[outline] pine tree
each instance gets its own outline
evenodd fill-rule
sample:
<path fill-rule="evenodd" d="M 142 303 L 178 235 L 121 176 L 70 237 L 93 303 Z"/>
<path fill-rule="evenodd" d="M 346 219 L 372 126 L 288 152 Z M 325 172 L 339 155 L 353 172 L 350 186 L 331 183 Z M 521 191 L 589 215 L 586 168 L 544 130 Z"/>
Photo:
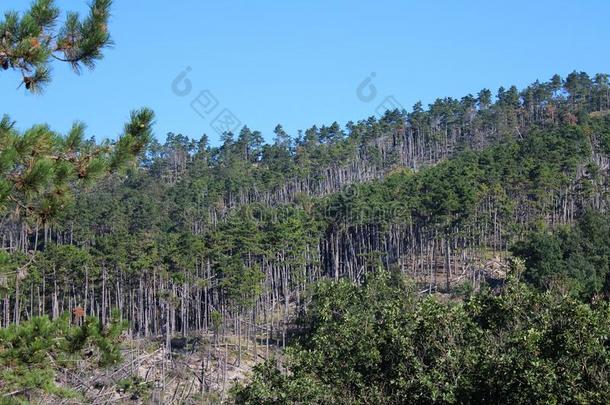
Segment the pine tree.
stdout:
<path fill-rule="evenodd" d="M 89 14 L 82 19 L 76 12 L 69 12 L 62 26 L 58 27 L 60 11 L 53 0 L 35 0 L 27 11 L 21 14 L 14 11 L 5 12 L 4 19 L 0 19 L 0 71 L 12 70 L 21 74 L 21 83 L 27 90 L 37 93 L 42 91 L 44 85 L 51 81 L 50 64 L 52 60 L 68 63 L 76 73 L 80 73 L 83 67 L 94 69 L 96 61 L 103 58 L 103 49 L 111 45 L 112 41 L 108 29 L 108 22 L 112 0 L 95 0 L 91 2 Z"/>
<path fill-rule="evenodd" d="M 6 115 L 0 122 L 0 210 L 11 212 L 18 217 L 47 222 L 65 208 L 77 186 L 89 183 L 104 173 L 121 171 L 146 148 L 152 137 L 153 112 L 146 108 L 132 113 L 130 122 L 125 125 L 124 131 L 117 141 L 112 143 L 107 141 L 100 144 L 85 140 L 85 125 L 76 122 L 65 137 L 55 133 L 47 125 L 38 125 L 21 133 L 14 129 L 14 124 Z"/>

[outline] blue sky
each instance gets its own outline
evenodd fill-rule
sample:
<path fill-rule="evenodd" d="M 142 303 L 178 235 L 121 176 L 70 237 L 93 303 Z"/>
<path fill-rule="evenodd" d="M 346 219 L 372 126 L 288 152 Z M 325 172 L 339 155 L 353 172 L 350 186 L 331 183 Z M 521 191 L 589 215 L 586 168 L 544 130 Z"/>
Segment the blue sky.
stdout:
<path fill-rule="evenodd" d="M 607 0 L 569 1 L 560 0 L 472 1 L 348 1 L 312 0 L 274 1 L 116 0 L 110 29 L 116 44 L 94 71 L 76 77 L 66 65 L 54 64 L 54 80 L 42 96 L 33 96 L 17 88 L 18 76 L 5 73 L 0 74 L 0 113 L 7 113 L 23 128 L 46 121 L 57 131 L 66 131 L 74 120 L 82 120 L 97 139 L 117 136 L 132 109 L 147 105 L 157 113 L 155 133 L 161 141 L 169 130 L 197 138 L 206 132 L 215 145 L 219 138 L 211 121 L 232 111 L 235 120 L 261 131 L 269 141 L 276 124 L 281 123 L 292 135 L 315 124 L 344 123 L 370 117 L 385 97 L 392 96 L 408 110 L 418 99 L 427 104 L 440 96 L 460 97 L 487 87 L 495 92 L 498 86 L 515 84 L 521 87 L 537 79 L 546 80 L 556 73 L 566 76 L 570 71 L 610 72 L 609 26 L 610 4 Z M 367 103 L 358 98 L 355 90 L 372 73 L 377 96 Z M 171 88 L 175 78 L 189 66 L 190 93 L 179 97 Z M 62 9 L 84 10 L 85 0 L 57 0 Z M 23 9 L 28 3 L 23 0 L 1 0 L 0 9 Z M 177 88 L 184 91 L 185 82 L 180 82 Z M 194 102 L 199 114 L 190 106 Z"/>

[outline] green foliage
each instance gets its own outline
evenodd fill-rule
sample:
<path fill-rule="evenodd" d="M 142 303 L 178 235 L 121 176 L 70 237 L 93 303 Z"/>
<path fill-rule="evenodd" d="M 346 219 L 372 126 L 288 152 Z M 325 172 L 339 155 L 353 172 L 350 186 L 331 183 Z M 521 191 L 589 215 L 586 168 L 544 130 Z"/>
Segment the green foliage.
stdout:
<path fill-rule="evenodd" d="M 584 218 L 574 230 L 566 227 L 588 207 L 607 207 L 607 174 L 602 157 L 608 152 L 607 78 L 574 73 L 565 81 L 557 76 L 547 83 L 537 82 L 520 92 L 514 87 L 499 90 L 496 103 L 488 89 L 458 100 L 450 97 L 436 100 L 426 110 L 419 102 L 411 113 L 390 110 L 381 118 L 311 128 L 293 139 L 278 125 L 274 144 L 264 144 L 261 133 L 245 127 L 236 134 L 226 133 L 218 147 L 210 146 L 205 135 L 198 140 L 170 132 L 164 144 L 150 139 L 151 112 L 146 109 L 133 114 L 120 140 L 100 144 L 88 139 L 81 123 L 62 136 L 41 125 L 19 133 L 8 118 L 0 119 L 0 204 L 5 215 L 5 248 L 38 251 L 25 272 L 26 254 L 0 255 L 0 277 L 6 275 L 0 295 L 10 310 L 1 320 L 28 319 L 35 312 L 86 303 L 85 313 L 120 308 L 135 334 L 163 334 L 167 324 L 186 332 L 202 327 L 231 334 L 233 321 L 272 322 L 270 341 L 277 341 L 294 308 L 306 308 L 299 318 L 285 364 L 268 363 L 258 366 L 251 384 L 235 390 L 238 403 L 528 402 L 530 398 L 543 402 L 599 402 L 605 392 L 604 306 L 581 306 L 574 298 L 588 298 L 610 284 L 607 247 L 608 227 L 600 218 Z M 418 272 L 419 282 L 436 268 L 448 249 L 453 253 L 448 264 L 467 279 L 474 263 L 503 251 L 516 240 L 525 239 L 514 251 L 528 266 L 515 259 L 508 282 L 512 286 L 498 296 L 473 291 L 480 282 L 460 284 L 444 302 L 420 298 L 395 275 L 383 272 L 384 267 Z M 112 343 L 121 328 L 100 329 L 88 323 L 66 335 L 70 350 L 81 352 L 94 345 L 97 363 L 112 364 L 119 353 Z M 307 296 L 309 285 L 330 275 L 365 284 L 359 288 L 349 282 L 321 283 Z M 559 346 L 554 331 L 588 349 L 588 353 L 566 344 L 575 359 Z M 544 294 L 514 284 L 520 279 L 554 294 Z M 140 383 L 126 380 L 122 387 L 129 391 Z M 586 329 L 587 333 L 568 330 L 571 323 Z M 577 367 L 579 361 L 587 366 L 588 374 Z M 128 164 L 140 156 L 135 170 Z"/>
<path fill-rule="evenodd" d="M 319 384 L 315 379 L 305 376 L 298 378 L 290 378 L 281 372 L 278 368 L 278 363 L 272 360 L 268 360 L 255 366 L 254 368 L 251 382 L 245 386 L 238 382 L 231 389 L 232 397 L 236 404 L 253 405 L 289 404 L 294 403 L 321 404 L 334 402 L 335 400 L 327 389 Z"/>
<path fill-rule="evenodd" d="M 256 367 L 250 384 L 236 387 L 233 393 L 236 403 L 329 403 L 600 403 L 610 394 L 608 367 L 610 363 L 610 309 L 607 303 L 591 306 L 563 296 L 537 292 L 513 280 L 500 295 L 483 292 L 474 295 L 464 303 L 442 303 L 433 298 L 417 299 L 398 278 L 382 273 L 369 277 L 363 287 L 344 282 L 318 284 L 306 312 L 300 316 L 298 333 L 287 352 L 286 373 L 271 362 Z"/>
<path fill-rule="evenodd" d="M 60 369 L 70 369 L 76 367 L 76 361 L 84 359 L 102 367 L 114 364 L 120 359 L 119 337 L 127 325 L 115 316 L 110 324 L 104 328 L 96 318 L 86 318 L 80 327 L 70 324 L 70 315 L 66 314 L 56 320 L 50 320 L 47 316 L 33 318 L 18 325 L 12 325 L 0 331 L 0 394 L 14 393 L 19 397 L 39 390 L 47 393 L 65 396 L 69 394 L 61 389 L 55 384 L 56 374 Z"/>
<path fill-rule="evenodd" d="M 213 311 L 212 311 L 210 316 L 211 316 L 212 325 L 213 329 L 216 334 L 219 333 L 221 325 L 222 325 L 222 316 L 220 312 L 215 310 Z"/>
<path fill-rule="evenodd" d="M 111 45 L 112 41 L 108 32 L 108 20 L 110 16 L 111 0 L 95 0 L 90 3 L 89 14 L 84 18 L 73 12 L 68 13 L 62 26 L 58 27 L 60 11 L 53 0 L 35 0 L 27 11 L 20 13 L 7 11 L 0 21 L 0 71 L 13 70 L 19 72 L 23 78 L 22 82 L 29 91 L 39 93 L 51 79 L 50 64 L 53 59 L 68 63 L 78 74 L 83 66 L 92 69 L 97 61 L 103 58 L 103 49 Z"/>
<path fill-rule="evenodd" d="M 512 250 L 515 255 L 524 259 L 527 269 L 524 274 L 524 279 L 541 290 L 553 288 L 562 290 L 583 298 L 590 298 L 608 288 L 607 282 L 610 274 L 610 220 L 609 215 L 591 211 L 587 211 L 582 217 L 574 228 L 564 228 L 553 233 L 546 231 L 533 232 L 524 240 L 515 244 Z"/>
<path fill-rule="evenodd" d="M 141 378 L 137 376 L 133 376 L 119 381 L 116 385 L 117 385 L 117 391 L 121 394 L 130 393 L 130 399 L 133 400 L 143 399 L 144 400 L 148 398 L 153 387 L 153 383 L 145 381 Z"/>
<path fill-rule="evenodd" d="M 393 223 L 413 224 L 419 228 L 430 227 L 445 233 L 471 225 L 479 219 L 481 205 L 492 200 L 500 218 L 509 228 L 518 203 L 543 211 L 554 193 L 571 183 L 578 165 L 591 154 L 589 142 L 584 135 L 588 130 L 588 126 L 578 127 L 563 127 L 550 131 L 534 131 L 523 141 L 511 139 L 479 152 L 464 152 L 449 160 L 413 173 L 406 170 L 398 170 L 390 174 L 383 180 L 356 186 L 351 190 L 333 195 L 320 205 L 326 221 L 352 226 L 360 224 L 375 224 L 383 226 Z"/>
<path fill-rule="evenodd" d="M 132 113 L 130 122 L 126 124 L 124 133 L 114 144 L 106 143 L 99 145 L 92 141 L 83 142 L 84 125 L 77 122 L 65 137 L 52 132 L 47 126 L 38 125 L 22 133 L 13 129 L 13 125 L 6 116 L 0 128 L 0 175 L 2 179 L 0 183 L 0 208 L 4 212 L 8 211 L 19 217 L 45 222 L 55 218 L 70 202 L 76 187 L 86 185 L 103 173 L 120 171 L 142 153 L 152 138 L 151 129 L 154 114 L 147 108 Z"/>
<path fill-rule="evenodd" d="M 589 305 L 565 296 L 548 293 L 540 293 L 521 284 L 512 283 L 501 295 L 483 294 L 475 297 L 466 304 L 466 309 L 485 334 L 485 345 L 477 376 L 478 386 L 477 398 L 486 401 L 499 401 L 509 403 L 603 403 L 610 392 L 608 369 L 610 359 L 608 330 L 609 326 L 610 308 L 607 303 Z"/>

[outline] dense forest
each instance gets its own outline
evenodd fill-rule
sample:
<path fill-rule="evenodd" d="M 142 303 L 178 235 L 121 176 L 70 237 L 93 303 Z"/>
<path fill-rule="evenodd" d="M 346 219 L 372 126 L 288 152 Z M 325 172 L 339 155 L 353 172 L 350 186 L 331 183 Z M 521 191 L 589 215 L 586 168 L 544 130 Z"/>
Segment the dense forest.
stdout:
<path fill-rule="evenodd" d="M 164 145 L 154 142 L 129 173 L 111 174 L 98 183 L 74 189 L 77 198 L 49 221 L 46 216 L 55 203 L 47 200 L 39 206 L 14 205 L 14 210 L 28 209 L 28 216 L 7 215 L 2 224 L 7 269 L 2 307 L 2 324 L 6 326 L 41 314 L 56 316 L 77 306 L 105 322 L 115 308 L 130 322 L 130 332 L 140 335 L 173 334 L 211 328 L 212 312 L 220 312 L 224 327 L 234 327 L 247 319 L 254 326 L 269 324 L 274 333 L 284 331 L 292 304 L 299 306 L 309 285 L 324 277 L 360 282 L 366 273 L 382 268 L 397 270 L 415 280 L 420 289 L 450 293 L 457 283 L 468 282 L 479 287 L 488 260 L 510 256 L 511 249 L 525 257 L 529 248 L 522 248 L 532 232 L 543 234 L 573 225 L 588 212 L 606 212 L 610 117 L 598 110 L 605 108 L 610 93 L 602 75 L 591 81 L 586 74 L 573 73 L 559 90 L 550 83 L 537 83 L 523 91 L 499 89 L 498 101 L 492 104 L 467 96 L 462 101 L 440 100 L 422 112 L 417 105 L 413 113 L 389 112 L 380 120 L 369 119 L 341 129 L 337 124 L 308 130 L 294 141 L 278 126 L 274 144 L 263 144 L 260 133 L 244 127 L 236 137 L 228 132 L 221 147 L 210 147 L 204 138 L 196 142 L 182 135 L 169 134 Z M 37 127 L 20 134 L 7 127 L 2 136 L 14 139 L 14 149 L 37 147 L 49 130 Z M 603 291 L 606 272 L 601 262 L 578 291 L 588 297 Z M 22 181 L 36 184 L 44 169 L 33 168 Z M 63 141 L 81 143 L 78 126 Z M 525 102 L 531 94 L 539 95 L 534 106 Z M 550 280 L 536 279 L 541 287 Z M 283 312 L 279 321 L 273 314 Z"/>
<path fill-rule="evenodd" d="M 382 268 L 405 276 L 419 294 L 457 295 L 501 286 L 510 271 L 510 257 L 522 257 L 527 267 L 522 280 L 541 290 L 559 290 L 588 303 L 610 295 L 610 226 L 606 217 L 610 144 L 610 89 L 607 76 L 574 72 L 565 79 L 556 76 L 546 83 L 537 82 L 523 90 L 500 88 L 494 102 L 488 90 L 460 99 L 439 99 L 425 110 L 418 103 L 411 112 L 394 111 L 341 128 L 338 124 L 311 128 L 293 139 L 278 125 L 273 144 L 264 144 L 261 133 L 245 127 L 236 135 L 227 132 L 220 147 L 209 146 L 205 134 L 199 141 L 171 132 L 163 145 L 153 140 L 134 167 L 109 174 L 99 181 L 70 187 L 76 198 L 48 217 L 52 202 L 6 208 L 2 226 L 3 259 L 1 321 L 4 328 L 45 315 L 53 319 L 78 308 L 81 317 L 99 319 L 103 325 L 111 322 L 113 312 L 126 321 L 129 335 L 143 337 L 164 336 L 168 349 L 172 338 L 206 332 L 237 337 L 238 353 L 288 344 L 296 315 L 317 302 L 310 288 L 322 279 L 347 280 L 358 285 Z M 19 134 L 6 118 L 2 133 L 20 155 L 34 153 L 51 130 L 39 126 Z M 90 148 L 79 125 L 69 135 L 52 135 L 77 148 Z M 45 187 L 44 170 L 26 172 L 31 187 Z M 25 209 L 29 215 L 15 215 Z"/>
<path fill-rule="evenodd" d="M 116 140 L 97 142 L 80 122 L 63 135 L 42 124 L 20 131 L 8 115 L 0 120 L 0 403 L 81 401 L 90 404 L 124 400 L 187 403 L 223 401 L 241 403 L 606 403 L 610 397 L 610 75 L 575 72 L 519 89 L 515 86 L 439 100 L 341 126 L 336 122 L 289 134 L 278 124 L 273 142 L 266 143 L 261 132 L 245 126 L 237 133 L 225 132 L 216 146 L 207 137 L 168 133 L 163 143 L 153 136 L 155 114 L 146 107 L 135 111 Z M 59 11 L 50 0 L 38 0 L 26 14 L 8 13 L 0 23 L 0 61 L 2 70 L 20 74 L 26 90 L 37 94 L 50 80 L 50 61 L 69 64 L 73 69 L 92 68 L 112 41 L 106 28 L 111 1 L 95 0 L 84 18 L 71 13 L 63 26 L 57 29 Z M 137 359 L 159 356 L 163 378 L 142 375 Z M 229 381 L 229 368 L 248 371 Z M 176 363 L 185 363 L 179 376 Z"/>

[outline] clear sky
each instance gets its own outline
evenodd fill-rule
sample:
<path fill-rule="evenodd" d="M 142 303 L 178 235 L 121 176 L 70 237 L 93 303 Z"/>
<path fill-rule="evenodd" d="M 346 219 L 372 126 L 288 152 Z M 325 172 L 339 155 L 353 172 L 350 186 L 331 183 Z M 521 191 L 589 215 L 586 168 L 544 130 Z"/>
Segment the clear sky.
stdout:
<path fill-rule="evenodd" d="M 314 124 L 344 123 L 374 115 L 378 104 L 390 95 L 408 110 L 419 100 L 427 104 L 443 96 L 460 97 L 486 87 L 495 92 L 499 85 L 521 87 L 537 79 L 548 80 L 555 72 L 564 76 L 573 70 L 610 73 L 610 2 L 606 0 L 418 1 L 353 1 L 311 0 L 207 1 L 115 0 L 110 30 L 116 44 L 94 71 L 76 77 L 67 66 L 54 64 L 54 80 L 42 96 L 32 96 L 17 88 L 18 78 L 15 74 L 0 73 L 0 113 L 8 113 L 23 128 L 46 121 L 57 131 L 66 131 L 74 120 L 84 121 L 97 139 L 117 136 L 132 109 L 147 105 L 157 113 L 155 132 L 160 141 L 170 131 L 198 138 L 206 132 L 215 145 L 219 138 L 212 121 L 229 110 L 240 123 L 261 131 L 269 141 L 276 124 L 281 123 L 291 135 Z M 370 101 L 357 96 L 357 87 L 372 73 L 376 96 Z M 29 3 L 24 0 L 0 0 L 0 9 L 22 10 Z M 57 0 L 62 9 L 84 10 L 85 0 Z M 190 94 L 184 81 L 172 88 L 173 80 L 189 66 Z M 372 97 L 369 86 L 363 92 Z"/>

